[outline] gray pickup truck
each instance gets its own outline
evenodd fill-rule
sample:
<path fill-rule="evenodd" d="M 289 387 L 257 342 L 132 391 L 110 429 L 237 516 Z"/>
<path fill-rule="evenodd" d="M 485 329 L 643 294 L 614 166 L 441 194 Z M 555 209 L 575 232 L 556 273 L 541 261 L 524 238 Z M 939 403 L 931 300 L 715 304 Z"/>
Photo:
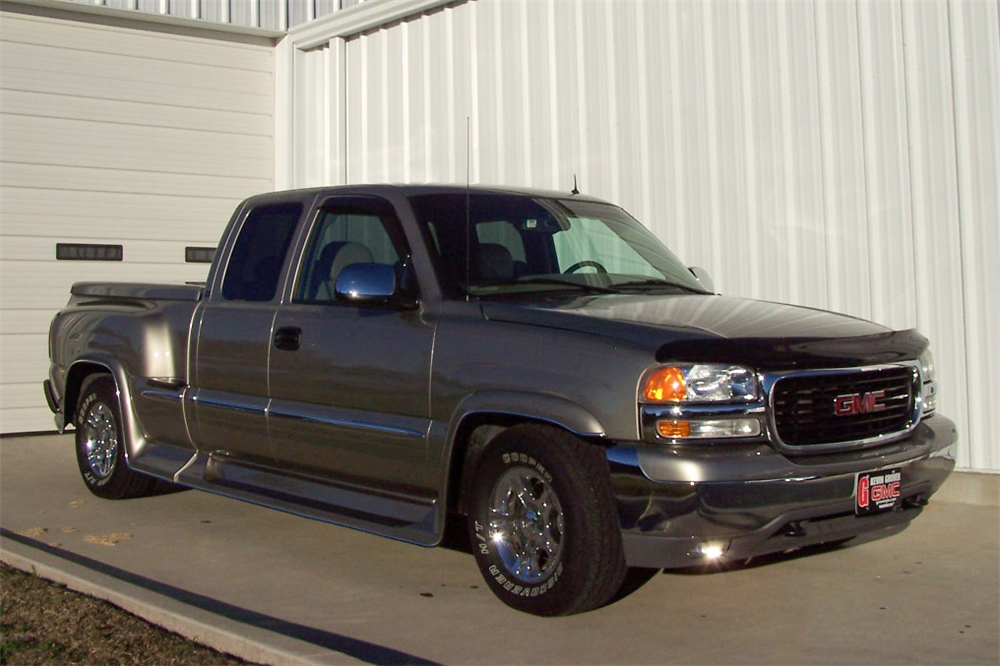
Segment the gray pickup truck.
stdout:
<path fill-rule="evenodd" d="M 621 589 L 628 570 L 695 567 L 903 529 L 954 468 L 955 427 L 935 412 L 936 386 L 927 340 L 915 331 L 894 331 L 854 318 L 812 309 L 715 295 L 704 273 L 684 266 L 657 238 L 617 206 L 579 194 L 507 189 L 379 185 L 278 192 L 249 198 L 235 210 L 204 285 L 79 283 L 50 327 L 50 378 L 43 385 L 59 431 L 74 425 L 79 469 L 88 488 L 102 498 L 128 498 L 148 493 L 159 479 L 426 546 L 440 544 L 448 517 L 466 516 L 473 554 L 492 591 L 509 606 L 544 616 L 582 612 L 608 603 Z"/>

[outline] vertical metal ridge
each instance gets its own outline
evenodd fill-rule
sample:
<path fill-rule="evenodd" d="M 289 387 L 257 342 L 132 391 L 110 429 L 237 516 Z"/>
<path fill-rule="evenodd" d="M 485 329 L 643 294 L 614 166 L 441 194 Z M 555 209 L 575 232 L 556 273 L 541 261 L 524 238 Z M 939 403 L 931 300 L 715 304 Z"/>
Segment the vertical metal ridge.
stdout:
<path fill-rule="evenodd" d="M 588 105 L 584 102 L 587 98 L 587 75 L 585 63 L 583 9 L 582 3 L 574 3 L 574 11 L 575 63 L 575 69 L 577 88 L 579 92 L 578 157 L 578 164 L 576 168 L 580 174 L 584 188 L 582 191 L 586 192 L 590 190 L 593 182 L 592 174 L 589 170 L 589 143 L 587 139 L 588 113 Z"/>
<path fill-rule="evenodd" d="M 827 135 L 829 131 L 824 114 L 823 91 L 830 87 L 828 67 L 824 67 L 821 58 L 821 36 L 818 2 L 812 2 L 813 14 L 813 42 L 816 61 L 816 92 L 818 103 L 817 128 L 820 144 L 819 166 L 820 170 L 820 189 L 822 218 L 821 222 L 825 236 L 829 239 L 832 231 L 829 225 L 827 192 L 829 185 L 827 178 L 827 160 L 829 159 L 830 139 Z M 821 256 L 824 263 L 823 274 L 829 276 L 830 272 L 829 254 L 831 245 L 827 241 L 824 245 L 824 251 Z M 834 284 L 832 280 L 826 279 L 826 302 L 823 307 L 829 307 L 833 300 L 831 292 Z"/>
<path fill-rule="evenodd" d="M 552 143 L 551 149 L 550 174 L 550 181 L 542 185 L 548 185 L 551 189 L 561 189 L 561 168 L 562 164 L 561 155 L 561 144 L 559 134 L 559 126 L 562 115 L 560 109 L 561 96 L 558 92 L 550 97 L 552 105 L 549 117 L 549 131 Z M 545 19 L 547 38 L 547 49 L 549 85 L 551 90 L 556 90 L 559 78 L 557 69 L 555 0 L 550 0 L 546 5 Z"/>
<path fill-rule="evenodd" d="M 961 311 L 964 315 L 967 310 L 965 252 L 963 220 L 963 202 L 961 182 L 961 170 L 959 126 L 958 118 L 955 64 L 955 46 L 953 41 L 952 2 L 947 0 L 946 4 L 947 10 L 950 81 L 952 95 L 951 100 L 955 149 L 955 171 L 958 232 L 960 241 L 959 268 L 962 278 L 959 282 L 961 286 Z M 968 352 L 970 348 L 970 333 L 963 315 L 963 341 L 966 352 L 965 359 L 964 380 L 966 396 L 971 395 L 974 390 L 971 380 L 973 374 Z M 965 415 L 964 423 L 972 424 L 972 411 L 968 400 L 963 400 L 960 407 Z M 966 454 L 971 461 L 974 457 L 971 447 L 971 437 L 966 437 L 959 445 L 960 449 L 967 449 Z M 1000 16 L 1000 0 L 998 0 L 998 16 Z M 1000 25 L 998 25 L 998 34 L 1000 34 Z"/>
<path fill-rule="evenodd" d="M 756 120 L 752 93 L 753 83 L 751 72 L 753 61 L 750 50 L 749 20 L 747 14 L 749 0 L 742 0 L 738 6 L 739 62 L 741 86 L 741 100 L 743 120 L 745 183 L 747 199 L 744 206 L 749 212 L 747 219 L 749 256 L 754 257 L 760 256 L 759 201 L 756 144 L 754 131 Z M 749 292 L 754 295 L 761 292 L 761 271 L 752 266 L 749 275 Z"/>
<path fill-rule="evenodd" d="M 476 28 L 479 23 L 478 15 L 479 9 L 478 3 L 470 3 L 469 10 L 470 35 L 468 56 L 470 64 L 470 118 L 471 132 L 469 149 L 471 161 L 468 177 L 469 182 L 480 182 L 481 143 L 480 133 L 482 129 L 480 121 L 480 88 L 481 84 L 479 50 L 476 46 Z"/>

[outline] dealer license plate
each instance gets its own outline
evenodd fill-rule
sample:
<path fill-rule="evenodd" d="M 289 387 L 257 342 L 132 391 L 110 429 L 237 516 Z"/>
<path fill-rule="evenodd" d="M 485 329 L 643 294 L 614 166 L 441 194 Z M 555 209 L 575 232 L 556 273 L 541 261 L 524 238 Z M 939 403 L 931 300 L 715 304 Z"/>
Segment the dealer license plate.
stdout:
<path fill-rule="evenodd" d="M 873 472 L 859 473 L 856 478 L 855 503 L 855 514 L 861 516 L 891 510 L 899 503 L 901 492 L 901 473 L 899 469 L 890 469 Z"/>

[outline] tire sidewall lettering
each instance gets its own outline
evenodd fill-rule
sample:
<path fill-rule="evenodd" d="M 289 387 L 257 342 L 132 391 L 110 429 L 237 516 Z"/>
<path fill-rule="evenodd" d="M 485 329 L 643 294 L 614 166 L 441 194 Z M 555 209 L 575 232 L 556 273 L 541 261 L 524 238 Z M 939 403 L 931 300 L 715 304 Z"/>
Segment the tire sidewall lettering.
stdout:
<path fill-rule="evenodd" d="M 489 564 L 487 568 L 488 574 L 496 584 L 498 590 L 517 597 L 536 597 L 544 595 L 552 589 L 563 575 L 563 562 L 559 562 L 555 570 L 543 581 L 536 585 L 526 585 L 515 580 L 508 578 L 493 547 L 493 540 L 487 532 L 487 525 L 483 522 L 486 518 L 481 516 L 474 521 L 474 534 L 476 542 L 474 552 L 477 557 L 485 558 Z M 503 453 L 499 458 L 504 467 L 525 466 L 534 469 L 551 485 L 554 481 L 553 476 L 544 465 L 533 456 L 517 451 Z"/>
<path fill-rule="evenodd" d="M 520 452 L 512 452 L 508 453 L 502 453 L 501 460 L 506 466 L 515 465 L 525 465 L 533 468 L 541 474 L 549 484 L 553 484 L 553 478 L 551 474 L 544 465 L 537 461 L 533 456 Z"/>
<path fill-rule="evenodd" d="M 93 474 L 87 464 L 86 457 L 78 438 L 77 447 L 77 453 L 81 463 L 80 467 L 81 475 L 88 486 L 95 487 L 101 487 L 109 483 L 114 476 L 118 465 L 118 451 L 112 464 L 111 473 L 102 479 Z M 84 425 L 86 416 L 92 406 L 100 401 L 100 397 L 97 392 L 92 390 L 86 396 L 80 405 L 76 417 L 76 426 L 81 434 Z M 117 414 L 114 409 L 109 407 L 111 415 L 117 430 L 118 426 Z"/>

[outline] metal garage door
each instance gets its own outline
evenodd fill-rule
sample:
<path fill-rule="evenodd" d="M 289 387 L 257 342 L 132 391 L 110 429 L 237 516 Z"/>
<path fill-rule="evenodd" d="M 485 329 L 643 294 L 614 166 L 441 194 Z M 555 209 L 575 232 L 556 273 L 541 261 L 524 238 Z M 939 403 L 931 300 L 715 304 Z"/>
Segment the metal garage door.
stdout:
<path fill-rule="evenodd" d="M 47 375 L 47 328 L 53 313 L 66 303 L 71 283 L 80 280 L 109 280 L 179 282 L 205 279 L 208 264 L 186 262 L 187 248 L 213 248 L 235 204 L 247 195 L 272 189 L 274 164 L 273 121 L 273 38 L 211 32 L 179 26 L 126 21 L 110 15 L 87 15 L 6 4 L 0 12 L 0 256 L 2 267 L 0 314 L 0 429 L 4 434 L 54 429 L 40 384 Z M 122 260 L 56 259 L 60 243 L 63 256 L 117 257 Z"/>

